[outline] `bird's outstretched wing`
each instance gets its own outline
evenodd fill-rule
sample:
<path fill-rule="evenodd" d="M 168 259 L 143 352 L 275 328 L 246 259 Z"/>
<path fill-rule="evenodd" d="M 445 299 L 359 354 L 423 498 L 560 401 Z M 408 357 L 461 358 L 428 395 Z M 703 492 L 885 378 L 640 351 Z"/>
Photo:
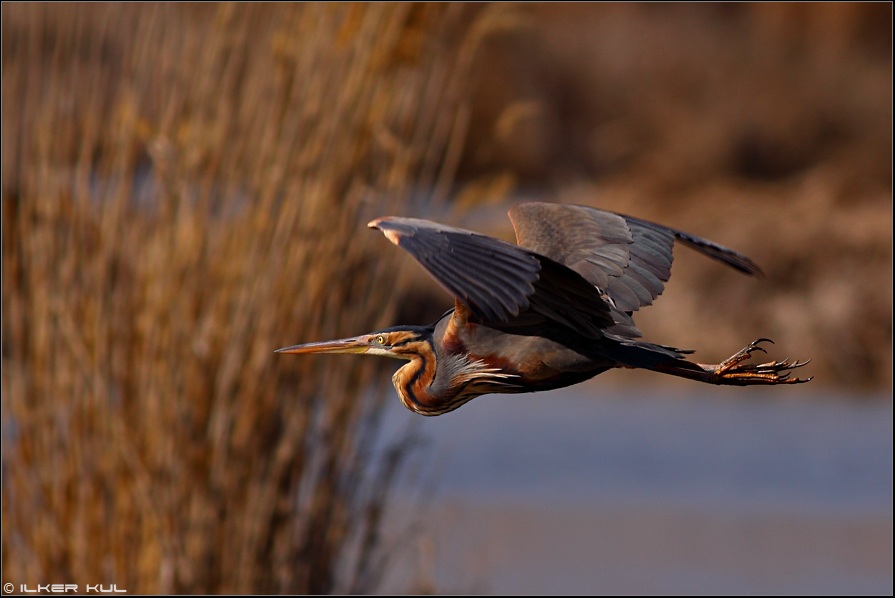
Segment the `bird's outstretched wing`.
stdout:
<path fill-rule="evenodd" d="M 672 251 L 675 240 L 747 274 L 760 275 L 761 269 L 747 257 L 723 246 L 678 230 L 628 216 L 583 206 L 542 203 L 527 203 L 513 207 L 509 212 L 519 245 L 569 267 L 599 289 L 618 310 L 629 315 L 643 306 L 649 305 L 664 291 L 664 283 L 669 280 L 673 256 Z"/>
<path fill-rule="evenodd" d="M 368 226 L 381 230 L 390 241 L 409 252 L 419 263 L 481 323 L 535 326 L 546 318 L 587 336 L 598 338 L 602 336 L 602 331 L 615 323 L 610 306 L 601 299 L 599 291 L 582 276 L 551 258 L 521 247 L 469 231 L 419 219 L 388 217 L 371 221 Z"/>
<path fill-rule="evenodd" d="M 418 219 L 389 217 L 375 220 L 368 225 L 381 230 L 392 242 L 406 250 L 480 322 L 534 328 L 546 318 L 587 336 L 599 339 L 605 332 L 630 338 L 641 336 L 630 315 L 641 307 L 649 305 L 662 293 L 670 276 L 675 240 L 742 272 L 759 276 L 762 270 L 746 256 L 712 242 L 678 230 L 628 216 L 583 206 L 526 202 L 511 209 L 509 215 L 516 232 L 518 246 L 465 230 Z"/>

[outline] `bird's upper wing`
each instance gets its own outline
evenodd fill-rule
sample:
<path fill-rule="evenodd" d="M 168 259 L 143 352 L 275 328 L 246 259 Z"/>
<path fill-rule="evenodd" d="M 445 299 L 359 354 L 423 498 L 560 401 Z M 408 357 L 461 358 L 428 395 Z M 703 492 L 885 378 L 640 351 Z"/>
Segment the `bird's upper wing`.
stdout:
<path fill-rule="evenodd" d="M 651 303 L 664 289 L 664 283 L 668 281 L 673 258 L 672 250 L 675 239 L 746 274 L 759 275 L 762 270 L 748 258 L 716 243 L 667 227 L 632 217 L 583 206 L 542 203 L 527 203 L 513 207 L 509 213 L 519 245 L 569 267 L 599 289 L 619 311 L 629 314 Z"/>
<path fill-rule="evenodd" d="M 539 255 L 533 251 L 469 231 L 419 219 L 388 217 L 371 221 L 368 226 L 381 230 L 389 240 L 407 251 L 481 323 L 535 326 L 546 318 L 588 336 L 599 338 L 603 330 L 615 323 L 610 306 L 601 299 L 599 291 L 582 276 L 548 256 Z"/>

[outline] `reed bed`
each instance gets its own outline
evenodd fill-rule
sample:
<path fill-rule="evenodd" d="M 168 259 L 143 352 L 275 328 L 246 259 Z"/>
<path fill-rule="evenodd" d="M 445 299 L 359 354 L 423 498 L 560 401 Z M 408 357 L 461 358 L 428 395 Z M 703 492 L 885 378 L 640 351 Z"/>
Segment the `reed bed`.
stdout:
<path fill-rule="evenodd" d="M 380 236 L 365 231 L 366 220 L 400 210 L 421 189 L 432 202 L 449 186 L 465 130 L 465 82 L 488 21 L 488 7 L 446 4 L 3 4 L 2 338 L 2 561 L 6 583 L 114 584 L 130 593 L 315 593 L 372 591 L 388 559 L 377 534 L 393 481 L 411 450 L 408 438 L 395 439 L 379 454 L 381 411 L 386 375 L 374 360 L 277 357 L 273 349 L 298 342 L 351 334 L 392 323 L 391 298 L 406 286 Z"/>

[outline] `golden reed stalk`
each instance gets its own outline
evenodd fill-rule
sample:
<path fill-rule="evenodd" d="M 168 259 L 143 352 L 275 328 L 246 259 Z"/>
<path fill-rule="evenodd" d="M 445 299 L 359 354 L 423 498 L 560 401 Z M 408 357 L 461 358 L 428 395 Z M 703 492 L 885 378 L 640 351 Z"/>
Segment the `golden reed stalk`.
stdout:
<path fill-rule="evenodd" d="M 115 584 L 131 593 L 319 593 L 372 590 L 384 557 L 376 535 L 390 484 L 406 451 L 400 443 L 382 463 L 371 460 L 370 447 L 377 437 L 381 386 L 392 400 L 384 372 L 361 360 L 279 360 L 272 350 L 300 338 L 322 338 L 391 321 L 387 298 L 405 288 L 377 234 L 358 235 L 370 218 L 394 212 L 415 193 L 445 193 L 465 127 L 464 86 L 483 27 L 475 27 L 486 7 L 445 4 L 3 4 L 3 362 L 3 575 L 20 583 Z"/>

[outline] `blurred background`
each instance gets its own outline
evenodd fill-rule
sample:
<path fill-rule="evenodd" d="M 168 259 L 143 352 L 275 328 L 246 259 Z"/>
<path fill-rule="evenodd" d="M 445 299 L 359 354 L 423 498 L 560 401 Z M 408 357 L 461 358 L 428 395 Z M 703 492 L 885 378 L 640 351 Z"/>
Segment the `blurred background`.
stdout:
<path fill-rule="evenodd" d="M 90 4 L 4 3 L 2 7 L 2 582 L 16 584 L 115 584 L 131 593 L 781 593 L 892 594 L 892 15 L 889 3 L 759 4 Z M 775 339 L 771 357 L 811 358 L 809 386 L 761 390 L 715 389 L 647 372 L 615 371 L 561 393 L 482 397 L 450 415 L 426 420 L 402 409 L 389 382 L 394 362 L 345 356 L 274 357 L 276 347 L 436 319 L 452 302 L 410 259 L 364 226 L 370 218 L 391 214 L 430 218 L 513 240 L 505 210 L 523 200 L 587 204 L 650 219 L 723 243 L 754 258 L 766 275 L 752 280 L 681 249 L 663 298 L 637 316 L 647 340 L 693 349 L 703 363 L 722 359 L 758 336 Z"/>

